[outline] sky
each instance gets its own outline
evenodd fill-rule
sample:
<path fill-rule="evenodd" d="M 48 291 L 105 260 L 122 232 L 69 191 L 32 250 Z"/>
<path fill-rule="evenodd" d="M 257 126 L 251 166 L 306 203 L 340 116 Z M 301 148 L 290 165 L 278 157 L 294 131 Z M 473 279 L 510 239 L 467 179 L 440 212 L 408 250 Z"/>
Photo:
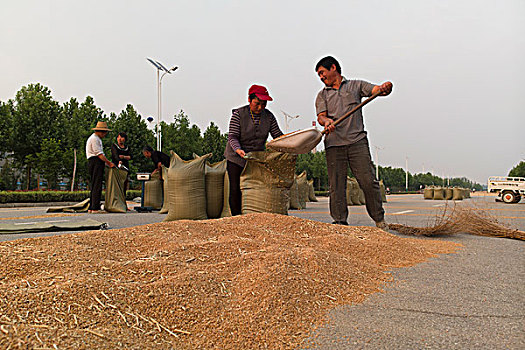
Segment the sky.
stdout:
<path fill-rule="evenodd" d="M 466 177 L 478 183 L 486 183 L 488 176 L 505 175 L 525 157 L 525 120 L 523 110 L 521 84 L 525 79 L 525 0 L 471 0 L 325 1 L 175 0 L 140 1 L 126 0 L 81 1 L 73 0 L 0 0 L 0 101 L 12 100 L 22 86 L 38 82 L 50 88 L 54 99 L 62 103 L 73 97 L 83 101 L 89 94 L 106 114 L 120 113 L 130 102 L 144 118 L 151 116 L 157 119 L 157 71 L 145 58 L 150 57 L 169 67 L 178 66 L 178 70 L 162 79 L 162 120 L 169 122 L 181 110 L 204 132 L 212 120 L 225 134 L 232 109 L 247 104 L 247 90 L 253 84 L 265 85 L 274 99 L 267 107 L 277 118 L 281 128 L 285 131 L 284 111 L 299 118 L 290 121 L 288 131 L 309 128 L 315 119 L 314 99 L 323 85 L 314 71 L 315 64 L 325 55 L 332 55 L 341 62 L 343 76 L 349 79 L 361 79 L 377 84 L 391 80 L 395 88 L 390 96 L 376 99 L 363 109 L 373 160 L 382 166 L 407 167 L 410 173 L 430 172 L 443 177 Z"/>

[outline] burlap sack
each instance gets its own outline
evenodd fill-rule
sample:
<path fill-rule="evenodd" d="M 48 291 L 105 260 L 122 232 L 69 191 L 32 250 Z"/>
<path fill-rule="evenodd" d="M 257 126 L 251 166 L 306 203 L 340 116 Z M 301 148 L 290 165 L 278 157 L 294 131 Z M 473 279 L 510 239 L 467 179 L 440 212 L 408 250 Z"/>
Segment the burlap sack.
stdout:
<path fill-rule="evenodd" d="M 359 187 L 359 201 L 361 205 L 365 205 L 366 204 L 366 200 L 365 195 L 363 190 Z"/>
<path fill-rule="evenodd" d="M 386 192 L 383 180 L 380 180 L 379 183 L 380 187 L 380 191 L 382 202 L 385 203 L 387 202 L 386 193 Z"/>
<path fill-rule="evenodd" d="M 423 197 L 428 200 L 433 199 L 434 193 L 434 188 L 432 187 L 426 187 L 423 192 Z"/>
<path fill-rule="evenodd" d="M 163 182 L 162 180 L 163 186 L 163 202 L 162 207 L 159 212 L 159 213 L 163 214 L 168 213 L 169 209 L 169 189 L 168 172 L 168 168 L 163 165 L 162 166 L 162 176 Z"/>
<path fill-rule="evenodd" d="M 224 178 L 226 171 L 226 160 L 212 164 L 206 162 L 205 171 L 206 197 L 206 209 L 208 218 L 219 218 L 222 212 L 224 199 Z"/>
<path fill-rule="evenodd" d="M 309 191 L 309 195 L 308 195 L 310 203 L 311 202 L 316 202 L 318 201 L 315 195 L 314 185 L 313 184 L 314 180 L 312 179 L 310 180 L 308 180 Z"/>
<path fill-rule="evenodd" d="M 205 173 L 205 161 L 211 154 L 204 155 L 193 160 L 187 161 L 182 160 L 175 152 L 171 151 L 171 162 L 168 170 L 169 210 L 168 214 L 164 221 L 170 221 L 184 219 L 196 220 L 207 219 L 206 206 Z"/>
<path fill-rule="evenodd" d="M 303 208 L 306 208 L 306 204 L 309 200 L 309 191 L 307 175 L 306 171 L 303 171 L 301 174 L 297 175 L 297 180 L 299 195 L 299 200 L 302 206 L 304 201 L 304 205 Z"/>
<path fill-rule="evenodd" d="M 104 210 L 109 212 L 120 213 L 125 213 L 127 210 L 126 198 L 124 184 L 128 174 L 127 171 L 115 167 L 111 168 L 106 168 L 107 170 L 105 174 L 106 176 L 106 186 L 104 206 Z"/>
<path fill-rule="evenodd" d="M 452 188 L 447 187 L 445 188 L 444 189 L 444 196 L 445 200 L 452 200 L 453 196 L 453 192 Z"/>
<path fill-rule="evenodd" d="M 354 178 L 349 178 L 347 184 L 347 188 L 350 187 L 350 200 L 347 204 L 351 203 L 351 205 L 361 205 L 361 202 L 359 196 L 360 195 L 359 191 L 360 189 L 356 179 Z"/>
<path fill-rule="evenodd" d="M 287 210 L 289 203 L 290 188 L 293 184 L 297 155 L 286 153 L 267 151 L 248 152 L 247 159 L 247 163 L 241 175 L 240 181 L 240 185 L 242 193 L 242 214 L 261 212 L 267 212 L 287 215 Z"/>
<path fill-rule="evenodd" d="M 452 199 L 455 200 L 463 200 L 463 191 L 459 188 L 455 188 L 457 187 L 453 188 L 453 195 Z"/>
<path fill-rule="evenodd" d="M 444 200 L 444 189 L 440 187 L 435 187 L 433 193 L 433 199 L 436 200 Z"/>
<path fill-rule="evenodd" d="M 224 182 L 223 199 L 223 209 L 222 207 L 221 217 L 228 217 L 232 216 L 229 204 L 229 179 L 227 171 L 226 171 L 224 175 L 223 184 Z"/>
<path fill-rule="evenodd" d="M 160 172 L 156 172 L 151 175 L 150 180 L 144 183 L 144 207 L 151 207 L 156 210 L 161 209 L 163 201 L 163 185 L 160 179 Z"/>
<path fill-rule="evenodd" d="M 294 180 L 292 185 L 290 188 L 290 197 L 289 208 L 292 209 L 300 210 L 304 208 L 305 208 L 305 202 L 301 203 L 299 195 L 299 190 L 297 180 L 297 176 L 294 176 Z"/>

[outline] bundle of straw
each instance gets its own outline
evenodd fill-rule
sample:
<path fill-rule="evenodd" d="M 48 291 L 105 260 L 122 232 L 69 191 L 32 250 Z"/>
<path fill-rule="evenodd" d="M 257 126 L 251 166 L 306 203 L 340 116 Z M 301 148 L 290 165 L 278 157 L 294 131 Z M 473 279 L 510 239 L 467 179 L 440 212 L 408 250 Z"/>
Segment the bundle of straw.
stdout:
<path fill-rule="evenodd" d="M 389 224 L 389 229 L 396 231 L 403 234 L 411 235 L 432 237 L 436 236 L 451 235 L 458 233 L 464 233 L 483 236 L 507 238 L 521 240 L 525 240 L 525 232 L 515 229 L 510 228 L 498 221 L 496 217 L 483 210 L 478 208 L 460 207 L 455 207 L 451 210 L 446 206 L 442 214 L 437 216 L 434 225 L 426 227 L 415 227 L 399 224 Z"/>

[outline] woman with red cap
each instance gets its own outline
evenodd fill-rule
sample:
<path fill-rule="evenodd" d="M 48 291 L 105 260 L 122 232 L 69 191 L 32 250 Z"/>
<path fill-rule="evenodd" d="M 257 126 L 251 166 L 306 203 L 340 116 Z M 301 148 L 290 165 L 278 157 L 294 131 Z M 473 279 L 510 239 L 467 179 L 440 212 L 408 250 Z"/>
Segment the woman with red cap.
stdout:
<path fill-rule="evenodd" d="M 283 134 L 278 125 L 275 117 L 266 107 L 267 101 L 273 100 L 264 86 L 256 85 L 252 85 L 248 92 L 248 105 L 233 110 L 229 126 L 228 139 L 224 155 L 227 160 L 227 169 L 230 185 L 230 189 L 229 202 L 232 215 L 240 215 L 242 210 L 242 196 L 240 188 L 240 175 L 246 163 L 245 157 L 246 153 L 253 151 L 263 151 L 265 148 L 265 144 L 269 135 L 273 138 L 277 138 Z"/>

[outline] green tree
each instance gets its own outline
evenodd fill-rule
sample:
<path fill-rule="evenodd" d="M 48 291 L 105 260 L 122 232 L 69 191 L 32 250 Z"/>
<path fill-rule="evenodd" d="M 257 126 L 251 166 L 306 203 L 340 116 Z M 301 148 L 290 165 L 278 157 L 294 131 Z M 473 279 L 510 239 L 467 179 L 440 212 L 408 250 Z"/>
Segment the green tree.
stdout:
<path fill-rule="evenodd" d="M 383 180 L 386 187 L 389 187 L 393 191 L 402 191 L 405 189 L 406 175 L 404 169 L 399 168 L 385 167 L 379 167 L 379 178 Z"/>
<path fill-rule="evenodd" d="M 4 153 L 11 152 L 12 150 L 13 115 L 12 110 L 13 108 L 11 100 L 6 103 L 0 101 L 0 140 L 3 140 L 0 143 L 0 159 L 2 159 Z"/>
<path fill-rule="evenodd" d="M 17 182 L 19 178 L 17 171 L 14 166 L 14 161 L 9 158 L 5 158 L 4 160 L 0 160 L 0 191 L 7 190 L 15 190 L 17 187 Z"/>
<path fill-rule="evenodd" d="M 227 140 L 227 135 L 221 133 L 217 125 L 212 121 L 208 127 L 205 131 L 202 138 L 202 153 L 205 154 L 212 153 L 212 157 L 209 159 L 210 163 L 215 163 L 224 160 L 224 151 L 226 146 Z"/>
<path fill-rule="evenodd" d="M 62 158 L 63 152 L 59 141 L 52 139 L 44 139 L 41 144 L 41 151 L 35 154 L 28 155 L 28 160 L 34 167 L 37 172 L 42 175 L 47 181 L 49 189 L 58 189 L 58 180 L 64 161 Z"/>
<path fill-rule="evenodd" d="M 87 160 L 85 152 L 85 145 L 88 138 L 93 133 L 92 129 L 98 121 L 106 120 L 105 116 L 101 108 L 96 106 L 94 100 L 91 96 L 87 96 L 81 104 L 73 97 L 63 105 L 62 111 L 66 125 L 65 130 L 65 138 L 63 145 L 65 152 L 65 173 L 68 178 L 72 178 L 75 165 L 75 159 L 74 155 L 76 151 L 76 161 L 75 190 L 79 183 L 86 183 L 89 178 L 87 166 Z"/>
<path fill-rule="evenodd" d="M 14 156 L 18 161 L 23 163 L 26 167 L 27 173 L 27 179 L 26 188 L 29 189 L 31 177 L 31 164 L 29 156 L 40 152 L 42 140 L 54 138 L 61 140 L 63 133 L 64 125 L 60 105 L 51 97 L 51 92 L 48 88 L 37 83 L 22 87 L 16 94 L 13 112 L 13 117 L 12 140 Z"/>
<path fill-rule="evenodd" d="M 296 173 L 299 174 L 306 170 L 307 174 L 307 179 L 314 179 L 314 185 L 315 189 L 320 190 L 327 190 L 329 186 L 328 185 L 328 180 L 326 160 L 326 155 L 324 150 L 320 152 L 303 154 L 298 156 L 296 167 Z"/>
<path fill-rule="evenodd" d="M 181 109 L 180 113 L 174 116 L 174 122 L 169 124 L 163 122 L 161 123 L 162 143 L 163 143 L 162 148 L 165 153 L 169 154 L 169 151 L 172 150 L 176 153 L 183 159 L 187 160 L 192 159 L 194 153 L 202 156 L 202 141 L 201 132 L 198 126 L 194 125 L 190 126 L 190 122 L 188 117 Z"/>
<path fill-rule="evenodd" d="M 521 161 L 513 168 L 512 168 L 508 175 L 510 177 L 525 177 L 525 161 Z"/>

